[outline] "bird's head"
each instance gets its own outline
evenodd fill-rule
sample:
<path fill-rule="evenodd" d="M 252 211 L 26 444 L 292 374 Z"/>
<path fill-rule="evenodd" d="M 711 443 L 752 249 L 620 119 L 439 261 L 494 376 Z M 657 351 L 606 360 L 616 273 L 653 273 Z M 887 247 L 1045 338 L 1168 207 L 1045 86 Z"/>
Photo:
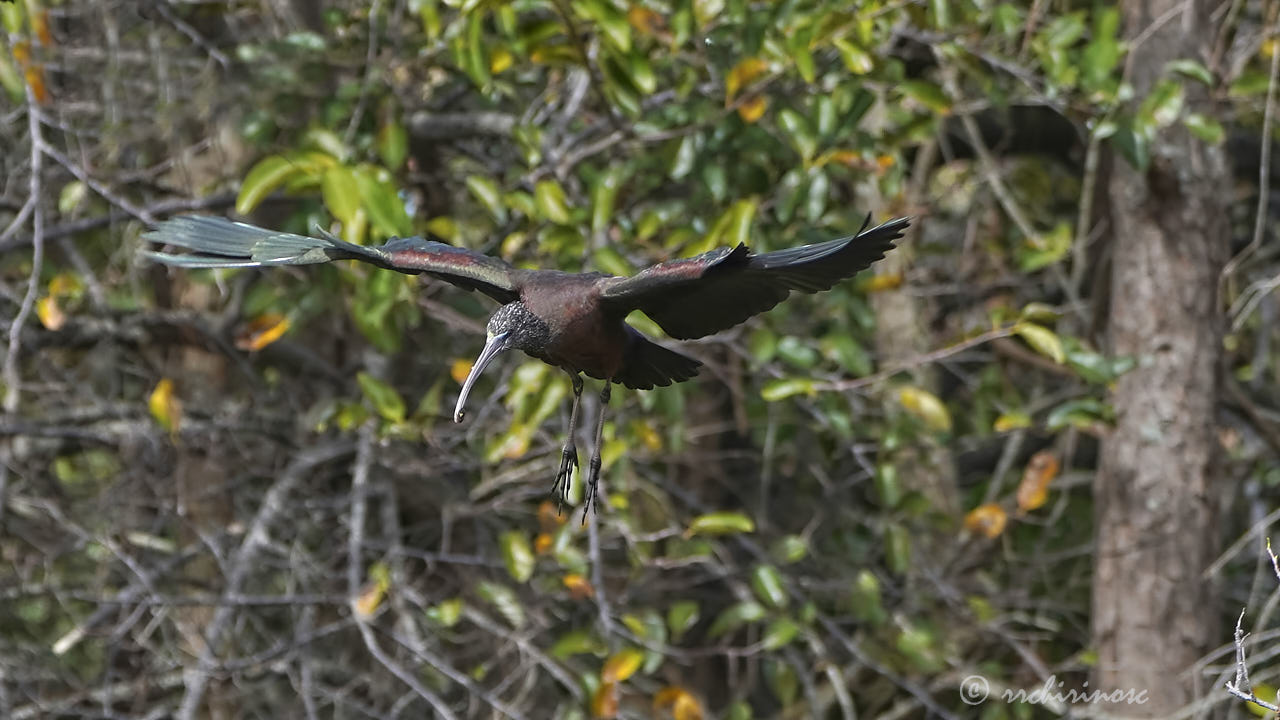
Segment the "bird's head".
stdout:
<path fill-rule="evenodd" d="M 487 342 L 473 365 L 464 383 L 455 408 L 454 421 L 461 422 L 464 415 L 463 408 L 474 383 L 493 358 L 503 351 L 509 349 L 519 349 L 536 355 L 545 348 L 550 339 L 550 327 L 521 302 L 514 302 L 502 306 L 490 319 L 487 326 Z"/>

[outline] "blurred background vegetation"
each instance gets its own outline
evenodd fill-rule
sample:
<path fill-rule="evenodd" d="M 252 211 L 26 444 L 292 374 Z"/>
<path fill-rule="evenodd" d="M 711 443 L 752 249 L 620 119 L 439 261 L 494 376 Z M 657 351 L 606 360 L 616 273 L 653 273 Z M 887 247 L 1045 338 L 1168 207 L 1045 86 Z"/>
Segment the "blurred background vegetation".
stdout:
<path fill-rule="evenodd" d="M 1162 715 L 1244 712 L 1220 687 L 1235 671 L 1230 627 L 1244 604 L 1264 612 L 1254 639 L 1267 649 L 1275 580 L 1260 548 L 1280 477 L 1274 334 L 1278 261 L 1268 202 L 1277 2 L 1099 3 L 1069 1 L 575 0 L 22 0 L 0 3 L 0 313 L 4 400 L 0 429 L 0 717 L 833 717 L 1056 717 L 1073 711 L 1058 701 L 969 703 L 963 679 L 981 674 L 992 690 L 1085 687 L 1112 639 L 1095 618 L 1104 580 L 1142 612 L 1148 585 L 1161 596 L 1211 599 L 1139 627 L 1135 647 L 1154 659 L 1177 626 L 1202 659 L 1148 688 Z M 493 306 L 482 296 L 357 264 L 257 271 L 174 271 L 138 261 L 140 231 L 183 211 L 228 215 L 298 233 L 318 225 L 360 244 L 425 233 L 526 266 L 619 273 L 739 241 L 765 251 L 848 234 L 872 217 L 915 216 L 911 234 L 877 269 L 821 295 L 797 297 L 745 325 L 684 347 L 707 364 L 696 381 L 649 392 L 616 392 L 605 429 L 603 509 L 583 526 L 547 501 L 568 413 L 568 378 L 536 361 L 510 355 L 485 380 L 464 425 L 447 418 Z M 1152 544 L 1151 578 L 1097 574 L 1095 479 L 1112 428 L 1130 412 L 1112 393 L 1146 356 L 1116 340 L 1111 297 L 1141 281 L 1116 264 L 1115 178 L 1132 177 L 1159 193 L 1203 169 L 1167 148 L 1192 147 L 1230 164 L 1206 206 L 1183 191 L 1175 207 L 1222 210 L 1211 287 L 1205 351 L 1212 360 L 1206 407 L 1185 412 L 1212 445 L 1206 522 L 1170 526 L 1208 556 L 1164 586 L 1159 574 L 1188 557 L 1139 525 L 1129 541 Z M 1204 42 L 1158 60 L 1142 55 L 1173 31 Z M 1143 381 L 1150 394 L 1194 395 L 1198 384 Z M 1178 438 L 1162 436 L 1175 467 L 1195 464 Z M 1253 680 L 1273 678 L 1263 655 Z"/>

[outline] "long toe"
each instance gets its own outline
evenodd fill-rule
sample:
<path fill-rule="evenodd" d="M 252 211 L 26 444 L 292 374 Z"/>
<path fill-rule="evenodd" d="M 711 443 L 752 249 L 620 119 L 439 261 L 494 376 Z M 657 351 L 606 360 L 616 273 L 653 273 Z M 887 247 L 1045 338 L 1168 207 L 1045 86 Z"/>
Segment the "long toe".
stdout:
<path fill-rule="evenodd" d="M 562 514 L 564 502 L 569 491 L 573 469 L 578 467 L 579 463 L 576 448 L 572 443 L 562 448 L 562 455 L 559 467 L 550 492 L 557 497 L 557 515 Z"/>

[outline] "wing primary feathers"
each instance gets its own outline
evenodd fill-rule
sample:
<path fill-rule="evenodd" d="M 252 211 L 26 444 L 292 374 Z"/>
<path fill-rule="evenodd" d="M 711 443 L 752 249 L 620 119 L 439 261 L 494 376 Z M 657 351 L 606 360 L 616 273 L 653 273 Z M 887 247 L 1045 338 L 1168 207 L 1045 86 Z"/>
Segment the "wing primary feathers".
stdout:
<path fill-rule="evenodd" d="M 910 218 L 897 218 L 867 230 L 871 218 L 868 214 L 857 234 L 825 242 L 753 255 L 744 245 L 714 250 L 696 257 L 659 264 L 628 278 L 608 278 L 602 288 L 601 299 L 618 313 L 639 308 L 675 339 L 692 339 L 718 332 L 774 307 L 794 291 L 810 293 L 826 290 L 884 257 L 909 224 Z"/>
<path fill-rule="evenodd" d="M 317 237 L 275 231 L 218 217 L 192 215 L 170 218 L 142 236 L 153 244 L 184 248 L 193 252 L 181 254 L 145 250 L 142 257 L 167 265 L 190 268 L 239 268 L 313 264 L 345 259 L 358 260 L 407 274 L 425 273 L 469 290 L 479 290 L 501 302 L 510 302 L 518 297 L 516 273 L 506 262 L 471 250 L 417 237 L 392 239 L 382 246 L 362 246 L 340 239 L 319 226 L 314 227 Z"/>
<path fill-rule="evenodd" d="M 158 245 L 168 245 L 192 250 L 193 254 L 178 254 L 144 251 L 144 256 L 154 261 L 173 266 L 200 268 L 224 267 L 229 268 L 314 264 L 339 259 L 359 259 L 380 264 L 385 261 L 377 250 L 345 242 L 327 233 L 318 238 L 271 230 L 218 217 L 192 215 L 175 217 L 158 224 L 155 229 L 143 234 L 143 239 Z"/>

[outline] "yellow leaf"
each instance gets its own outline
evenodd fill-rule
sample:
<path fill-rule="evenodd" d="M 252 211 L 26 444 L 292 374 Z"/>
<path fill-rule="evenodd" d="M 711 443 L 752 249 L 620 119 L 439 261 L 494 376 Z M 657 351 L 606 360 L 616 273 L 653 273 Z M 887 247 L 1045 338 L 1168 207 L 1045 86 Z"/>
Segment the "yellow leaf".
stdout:
<path fill-rule="evenodd" d="M 601 683 L 592 697 L 591 706 L 592 716 L 596 718 L 615 718 L 619 709 L 619 702 L 616 683 L 607 681 Z"/>
<path fill-rule="evenodd" d="M 505 48 L 499 47 L 491 54 L 490 61 L 490 70 L 492 74 L 499 74 L 512 66 L 514 59 L 512 53 Z"/>
<path fill-rule="evenodd" d="M 747 86 L 754 79 L 765 72 L 768 66 L 766 62 L 758 58 L 746 58 L 737 63 L 726 78 L 726 107 L 730 104 L 740 89 Z"/>
<path fill-rule="evenodd" d="M 997 432 L 1008 432 L 1015 429 L 1030 427 L 1031 423 L 1031 418 L 1025 413 L 1019 412 L 1003 413 L 994 422 L 993 429 Z"/>
<path fill-rule="evenodd" d="M 1059 463 L 1055 455 L 1051 452 L 1046 450 L 1034 454 L 1027 465 L 1016 493 L 1017 505 L 1020 511 L 1025 512 L 1041 507 L 1046 502 L 1048 486 L 1059 471 Z"/>
<path fill-rule="evenodd" d="M 627 15 L 628 22 L 639 32 L 646 35 L 655 35 L 665 30 L 665 23 L 661 15 L 652 10 L 637 4 L 630 8 Z"/>
<path fill-rule="evenodd" d="M 1007 522 L 1007 514 L 998 504 L 990 503 L 979 506 L 965 516 L 965 528 L 971 532 L 977 533 L 989 538 L 998 537 L 1003 531 Z"/>
<path fill-rule="evenodd" d="M 575 599 L 582 599 L 594 596 L 594 588 L 582 575 L 575 573 L 570 573 L 563 576 L 563 583 L 570 592 L 571 597 Z"/>
<path fill-rule="evenodd" d="M 1065 360 L 1065 354 L 1061 340 L 1053 331 L 1041 325 L 1028 322 L 1019 322 L 1013 329 L 1020 336 L 1035 350 L 1051 359 L 1058 364 L 1062 364 Z"/>
<path fill-rule="evenodd" d="M 633 675 L 640 667 L 644 659 L 644 652 L 635 648 L 627 648 L 616 653 L 609 657 L 605 663 L 601 673 L 601 678 L 604 683 L 616 683 L 624 681 Z"/>
<path fill-rule="evenodd" d="M 903 274 L 899 272 L 897 273 L 891 273 L 875 274 L 866 280 L 863 287 L 866 292 L 881 292 L 895 289 L 901 286 L 903 281 Z"/>
<path fill-rule="evenodd" d="M 704 716 L 703 710 L 699 702 L 690 692 L 679 686 L 668 686 L 659 691 L 654 697 L 653 710 L 656 715 L 669 707 L 675 720 L 701 720 Z"/>
<path fill-rule="evenodd" d="M 458 384 L 462 384 L 470 372 L 472 365 L 472 361 L 464 358 L 455 359 L 451 364 L 450 369 L 450 375 Z"/>
<path fill-rule="evenodd" d="M 48 284 L 48 291 L 50 295 L 57 297 L 64 297 L 78 295 L 84 287 L 78 276 L 69 272 L 64 272 L 56 275 Z"/>
<path fill-rule="evenodd" d="M 663 443 L 662 436 L 657 430 L 651 422 L 646 421 L 637 424 L 636 431 L 639 438 L 644 447 L 652 452 L 656 452 L 662 449 Z"/>
<path fill-rule="evenodd" d="M 49 17 L 48 10 L 42 9 L 31 14 L 30 20 L 33 30 L 42 45 L 49 48 L 53 43 L 53 38 L 49 28 Z M 34 4 L 28 6 L 34 8 Z"/>
<path fill-rule="evenodd" d="M 385 594 L 386 590 L 383 584 L 377 581 L 366 584 L 353 603 L 353 610 L 362 618 L 370 618 L 380 605 Z"/>
<path fill-rule="evenodd" d="M 738 114 L 745 123 L 752 124 L 758 121 L 766 111 L 768 104 L 767 98 L 761 95 L 755 95 L 743 102 L 737 109 Z"/>
<path fill-rule="evenodd" d="M 537 555 L 543 555 L 550 551 L 554 543 L 552 536 L 545 532 L 537 535 L 534 544 L 534 550 Z"/>
<path fill-rule="evenodd" d="M 279 339 L 290 328 L 290 320 L 284 315 L 277 313 L 267 313 L 254 319 L 239 332 L 235 339 L 235 346 L 239 349 L 251 352 L 259 351 Z"/>
<path fill-rule="evenodd" d="M 177 434 L 181 421 L 181 402 L 174 394 L 174 385 L 170 379 L 165 378 L 159 381 L 149 397 L 148 404 L 151 414 L 162 427 L 172 434 Z"/>
<path fill-rule="evenodd" d="M 946 407 L 939 398 L 925 390 L 911 386 L 906 386 L 899 389 L 898 394 L 898 400 L 906 411 L 920 419 L 930 428 L 937 431 L 949 431 L 952 426 L 952 421 Z"/>
<path fill-rule="evenodd" d="M 538 507 L 537 515 L 540 527 L 544 534 L 553 532 L 567 522 L 568 518 L 562 513 L 560 508 L 549 500 L 544 500 Z"/>
<path fill-rule="evenodd" d="M 55 297 L 51 295 L 42 298 L 38 301 L 36 309 L 38 318 L 43 326 L 47 329 L 53 331 L 57 331 L 65 324 L 66 316 L 58 305 Z"/>

